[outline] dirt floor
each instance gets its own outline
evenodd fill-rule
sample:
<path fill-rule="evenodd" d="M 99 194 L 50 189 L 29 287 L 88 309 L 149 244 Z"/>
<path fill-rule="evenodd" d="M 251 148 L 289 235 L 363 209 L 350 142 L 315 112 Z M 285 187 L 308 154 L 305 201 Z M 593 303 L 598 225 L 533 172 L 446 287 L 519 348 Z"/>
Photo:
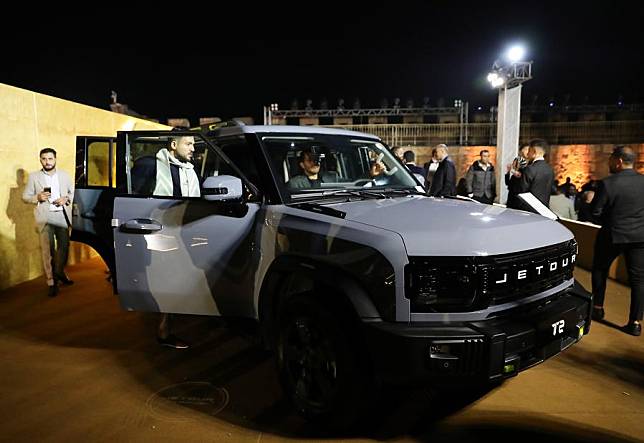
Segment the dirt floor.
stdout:
<path fill-rule="evenodd" d="M 99 259 L 68 268 L 75 285 L 62 288 L 58 297 L 49 299 L 44 281 L 37 279 L 0 293 L 0 352 L 4 355 L 0 369 L 0 441 L 180 441 L 251 442 L 317 440 L 386 441 L 472 441 L 497 442 L 517 439 L 548 442 L 644 441 L 644 337 L 630 337 L 615 328 L 626 322 L 630 289 L 610 281 L 606 307 L 608 324 L 594 323 L 590 334 L 566 352 L 512 379 L 492 391 L 455 399 L 430 389 L 385 392 L 377 407 L 378 413 L 369 422 L 343 435 L 331 435 L 310 427 L 292 411 L 283 398 L 274 371 L 273 360 L 246 335 L 241 335 L 211 318 L 189 317 L 179 319 L 176 332 L 194 346 L 182 351 L 158 347 L 154 337 L 159 315 L 128 312 L 121 310 L 104 273 L 105 267 Z M 585 287 L 590 287 L 590 273 L 578 269 L 575 274 Z"/>

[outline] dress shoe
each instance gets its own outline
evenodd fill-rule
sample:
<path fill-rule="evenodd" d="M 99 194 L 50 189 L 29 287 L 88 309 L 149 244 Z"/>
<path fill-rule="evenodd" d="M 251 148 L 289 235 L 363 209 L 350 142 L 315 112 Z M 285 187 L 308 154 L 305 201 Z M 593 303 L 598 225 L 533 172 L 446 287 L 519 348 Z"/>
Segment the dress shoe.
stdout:
<path fill-rule="evenodd" d="M 622 328 L 623 332 L 635 336 L 640 336 L 642 327 L 641 328 L 641 323 L 630 322 Z"/>
<path fill-rule="evenodd" d="M 176 337 L 171 333 L 168 337 L 164 338 L 157 336 L 157 340 L 160 345 L 177 349 L 185 349 L 189 348 L 189 345 Z"/>
<path fill-rule="evenodd" d="M 63 275 L 59 277 L 58 276 L 56 280 L 60 282 L 64 285 L 72 285 L 74 282 L 65 275 Z"/>
<path fill-rule="evenodd" d="M 58 288 L 57 285 L 54 284 L 53 286 L 49 286 L 48 295 L 49 297 L 53 297 L 57 296 L 58 292 Z"/>
<path fill-rule="evenodd" d="M 603 320 L 605 316 L 605 312 L 603 308 L 604 307 L 593 307 L 592 314 L 592 319 L 595 320 Z"/>

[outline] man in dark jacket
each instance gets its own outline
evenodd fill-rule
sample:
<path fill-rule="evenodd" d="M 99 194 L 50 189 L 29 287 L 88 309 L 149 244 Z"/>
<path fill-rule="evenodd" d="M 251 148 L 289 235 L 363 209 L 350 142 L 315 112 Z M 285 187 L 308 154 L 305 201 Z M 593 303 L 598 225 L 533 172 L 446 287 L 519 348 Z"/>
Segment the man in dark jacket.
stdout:
<path fill-rule="evenodd" d="M 428 194 L 435 197 L 452 196 L 456 195 L 456 172 L 455 167 L 448 155 L 448 147 L 442 144 L 437 147 L 437 157 L 440 163 L 432 180 L 431 186 Z"/>
<path fill-rule="evenodd" d="M 548 145 L 546 141 L 541 139 L 535 139 L 530 142 L 528 152 L 528 157 L 529 165 L 521 172 L 520 193 L 530 192 L 548 208 L 554 179 L 554 172 L 551 167 L 547 164 L 544 158 Z M 527 206 L 523 209 L 533 211 Z"/>
<path fill-rule="evenodd" d="M 511 165 L 507 165 L 507 171 L 505 175 L 505 183 L 508 188 L 508 196 L 506 206 L 513 209 L 522 209 L 521 201 L 518 197 L 520 190 L 521 177 L 523 169 L 527 166 L 527 156 L 529 148 L 528 144 L 521 146 L 518 156 L 514 159 Z"/>
<path fill-rule="evenodd" d="M 605 316 L 603 306 L 608 272 L 611 264 L 618 255 L 624 254 L 631 287 L 631 299 L 629 321 L 623 328 L 624 332 L 638 337 L 641 333 L 641 322 L 643 317 L 644 289 L 644 198 L 642 194 L 644 190 L 644 176 L 634 170 L 635 153 L 630 147 L 617 146 L 609 158 L 610 176 L 600 182 L 592 204 L 592 214 L 595 222 L 602 225 L 595 241 L 592 276 L 592 290 L 594 297 L 593 318 L 600 320 Z"/>
<path fill-rule="evenodd" d="M 480 153 L 480 159 L 476 161 L 471 165 L 466 174 L 466 183 L 468 196 L 480 202 L 488 204 L 492 204 L 496 195 L 496 183 L 494 167 L 490 162 L 490 155 L 488 150 L 482 150 Z"/>

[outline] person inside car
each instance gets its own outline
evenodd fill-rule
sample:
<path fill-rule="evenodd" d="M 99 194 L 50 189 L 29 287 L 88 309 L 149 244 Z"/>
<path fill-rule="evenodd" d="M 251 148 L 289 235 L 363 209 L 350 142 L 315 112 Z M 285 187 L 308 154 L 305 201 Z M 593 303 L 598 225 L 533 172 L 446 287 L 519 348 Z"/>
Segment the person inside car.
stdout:
<path fill-rule="evenodd" d="M 338 181 L 337 173 L 331 172 L 320 172 L 320 162 L 321 158 L 320 154 L 314 152 L 309 148 L 308 148 L 301 151 L 299 155 L 299 162 L 298 164 L 304 174 L 297 175 L 291 178 L 287 183 L 287 187 L 294 189 L 318 188 L 322 187 L 322 183 L 333 183 Z"/>

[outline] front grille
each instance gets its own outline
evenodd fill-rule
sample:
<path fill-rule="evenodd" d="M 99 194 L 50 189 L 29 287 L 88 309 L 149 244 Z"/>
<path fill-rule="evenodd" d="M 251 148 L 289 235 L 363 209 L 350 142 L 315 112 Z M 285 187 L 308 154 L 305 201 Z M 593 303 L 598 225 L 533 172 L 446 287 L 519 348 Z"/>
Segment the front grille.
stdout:
<path fill-rule="evenodd" d="M 446 312 L 479 309 L 516 300 L 540 293 L 556 286 L 572 278 L 577 251 L 577 243 L 573 240 L 559 244 L 532 250 L 494 256 L 480 257 L 411 257 L 406 276 L 406 296 L 411 300 L 412 312 Z M 448 279 L 444 276 L 454 273 L 457 268 L 463 276 L 467 276 L 467 290 L 464 286 L 437 284 Z M 441 306 L 440 300 L 447 301 Z"/>
<path fill-rule="evenodd" d="M 572 241 L 554 246 L 516 254 L 510 254 L 493 258 L 493 264 L 481 267 L 482 274 L 487 276 L 482 281 L 481 291 L 487 295 L 491 305 L 496 305 L 519 299 L 545 291 L 558 285 L 572 278 L 576 255 L 576 242 Z"/>

